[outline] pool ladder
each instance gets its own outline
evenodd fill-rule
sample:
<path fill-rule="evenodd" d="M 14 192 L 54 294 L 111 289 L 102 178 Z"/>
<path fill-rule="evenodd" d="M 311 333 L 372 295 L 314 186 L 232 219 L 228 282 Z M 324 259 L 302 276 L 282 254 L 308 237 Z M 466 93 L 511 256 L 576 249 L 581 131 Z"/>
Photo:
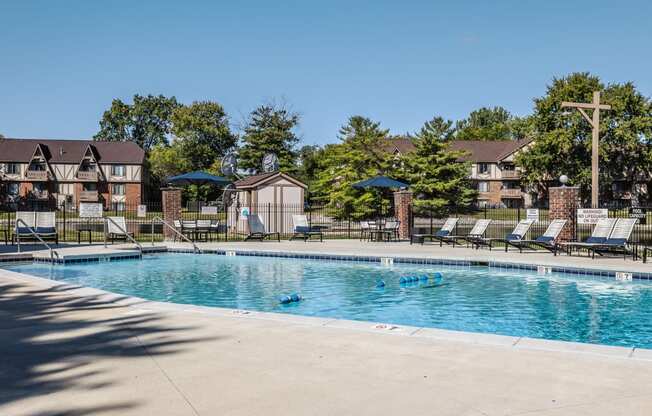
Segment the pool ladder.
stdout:
<path fill-rule="evenodd" d="M 154 226 L 156 221 L 162 224 L 171 230 L 182 239 L 190 243 L 193 247 L 193 251 L 198 254 L 202 252 L 195 243 L 182 233 L 180 232 L 173 226 L 163 219 L 156 215 L 152 220 L 151 227 L 151 245 L 154 246 Z"/>

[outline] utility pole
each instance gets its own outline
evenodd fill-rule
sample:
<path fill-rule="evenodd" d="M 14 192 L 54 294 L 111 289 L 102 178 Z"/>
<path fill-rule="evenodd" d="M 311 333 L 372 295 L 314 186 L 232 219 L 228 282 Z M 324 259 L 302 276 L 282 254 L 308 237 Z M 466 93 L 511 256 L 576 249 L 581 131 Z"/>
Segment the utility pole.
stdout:
<path fill-rule="evenodd" d="M 600 110 L 611 110 L 611 105 L 600 104 L 600 91 L 593 91 L 593 103 L 562 102 L 561 107 L 565 108 L 569 107 L 577 109 L 592 127 L 592 179 L 591 202 L 592 208 L 599 208 L 599 202 L 598 198 L 599 192 L 599 132 Z M 585 109 L 593 110 L 590 118 Z"/>

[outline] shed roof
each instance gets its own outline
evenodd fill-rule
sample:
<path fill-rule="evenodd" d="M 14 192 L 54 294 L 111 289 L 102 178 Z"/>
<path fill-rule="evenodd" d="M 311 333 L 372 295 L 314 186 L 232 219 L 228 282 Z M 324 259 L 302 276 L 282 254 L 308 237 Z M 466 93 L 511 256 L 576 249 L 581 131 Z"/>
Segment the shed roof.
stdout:
<path fill-rule="evenodd" d="M 282 178 L 294 183 L 298 186 L 307 189 L 307 185 L 301 181 L 287 174 L 277 171 L 275 172 L 271 172 L 259 174 L 247 177 L 234 182 L 236 189 L 248 189 L 257 187 L 265 184 L 274 180 L 278 178 Z"/>

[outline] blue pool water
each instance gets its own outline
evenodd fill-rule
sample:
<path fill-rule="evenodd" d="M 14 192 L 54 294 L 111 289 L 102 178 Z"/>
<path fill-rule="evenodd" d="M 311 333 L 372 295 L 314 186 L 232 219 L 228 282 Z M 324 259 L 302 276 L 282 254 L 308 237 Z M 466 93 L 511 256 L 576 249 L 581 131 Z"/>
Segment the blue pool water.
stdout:
<path fill-rule="evenodd" d="M 554 274 L 542 276 L 523 270 L 502 270 L 478 266 L 462 267 L 427 265 L 405 265 L 383 266 L 379 264 L 283 258 L 178 254 L 147 255 L 141 260 L 63 265 L 51 265 L 42 263 L 11 265 L 6 269 L 158 301 L 380 322 L 466 331 L 603 344 L 652 348 L 652 283 L 607 281 L 573 275 Z M 443 273 L 443 284 L 433 287 L 432 283 L 400 284 L 399 277 L 434 272 Z M 304 299 L 299 302 L 281 305 L 278 299 L 281 294 L 299 293 Z M 379 278 L 387 283 L 382 289 L 375 286 Z"/>

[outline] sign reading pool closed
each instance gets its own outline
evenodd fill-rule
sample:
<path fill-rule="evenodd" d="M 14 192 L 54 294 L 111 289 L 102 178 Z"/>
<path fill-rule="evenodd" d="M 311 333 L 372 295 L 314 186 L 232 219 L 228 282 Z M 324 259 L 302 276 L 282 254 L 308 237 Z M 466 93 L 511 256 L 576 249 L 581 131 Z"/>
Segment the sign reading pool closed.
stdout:
<path fill-rule="evenodd" d="M 599 220 L 604 218 L 608 218 L 608 209 L 577 209 L 577 224 L 596 224 Z"/>

